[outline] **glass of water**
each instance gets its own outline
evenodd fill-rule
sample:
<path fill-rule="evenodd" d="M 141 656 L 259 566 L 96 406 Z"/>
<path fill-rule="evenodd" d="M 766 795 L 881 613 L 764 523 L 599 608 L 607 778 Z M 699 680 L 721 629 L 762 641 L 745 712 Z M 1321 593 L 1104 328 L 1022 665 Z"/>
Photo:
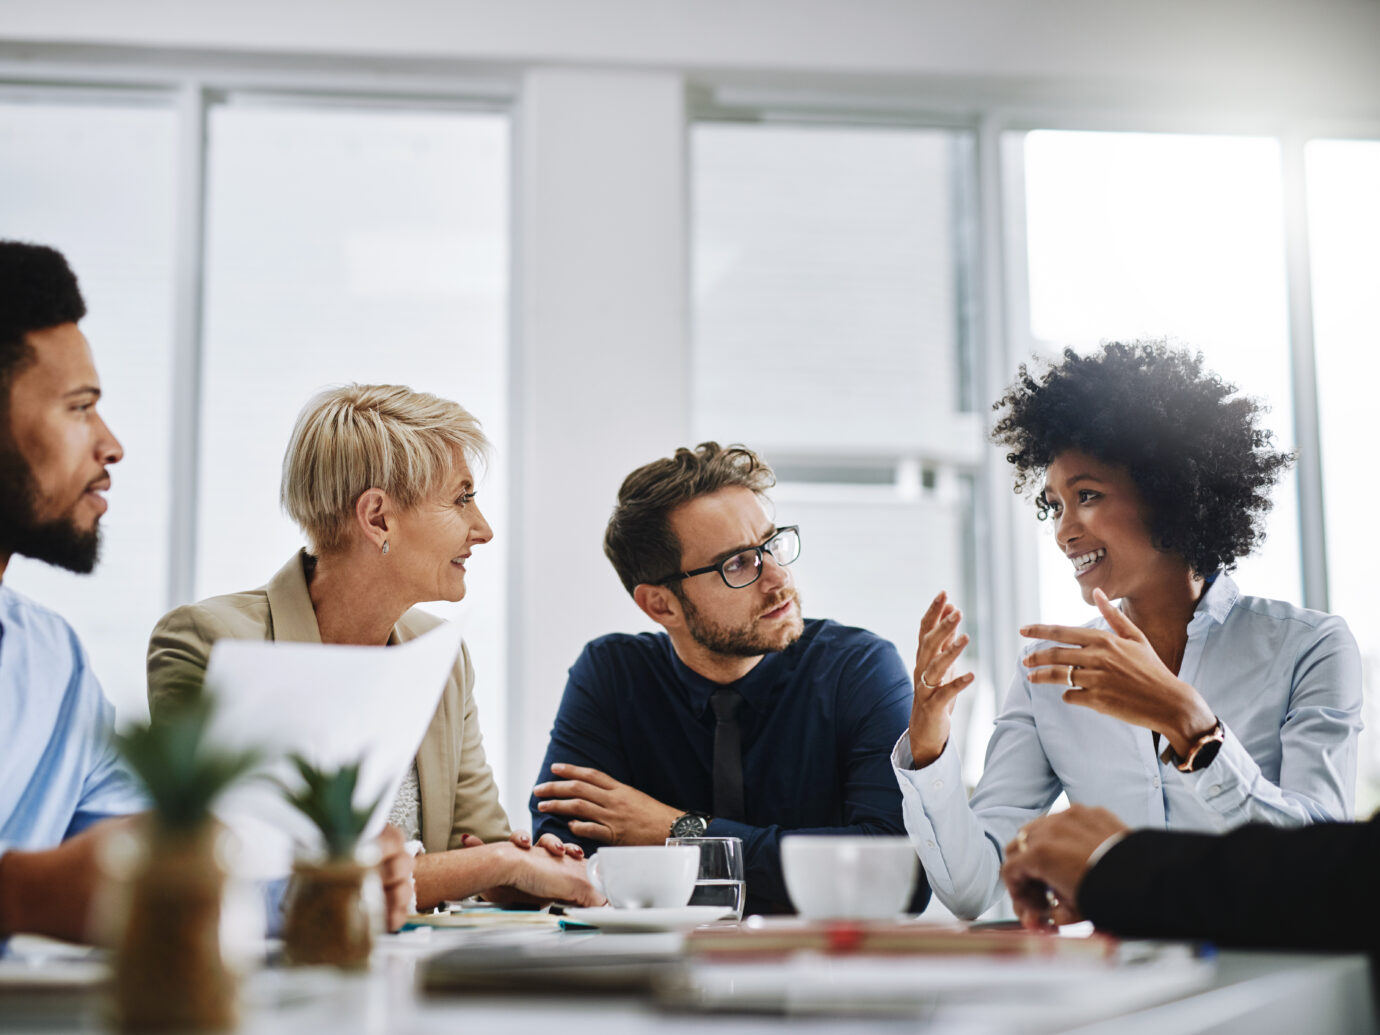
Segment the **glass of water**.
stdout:
<path fill-rule="evenodd" d="M 688 904 L 692 906 L 722 906 L 726 914 L 732 912 L 736 919 L 741 919 L 744 905 L 745 887 L 742 839 L 735 837 L 673 837 L 666 840 L 667 846 L 694 846 L 700 849 L 700 864 L 694 892 Z"/>

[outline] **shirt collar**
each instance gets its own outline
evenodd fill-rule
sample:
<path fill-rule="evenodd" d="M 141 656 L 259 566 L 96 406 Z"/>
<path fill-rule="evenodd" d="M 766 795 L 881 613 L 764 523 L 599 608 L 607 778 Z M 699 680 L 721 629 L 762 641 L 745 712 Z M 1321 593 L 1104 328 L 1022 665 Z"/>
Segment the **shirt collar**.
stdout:
<path fill-rule="evenodd" d="M 763 711 L 780 674 L 789 663 L 785 657 L 794 650 L 794 645 L 783 652 L 767 653 L 755 667 L 739 680 L 726 684 L 714 682 L 687 666 L 676 652 L 668 637 L 667 648 L 670 653 L 673 667 L 681 683 L 686 689 L 692 709 L 697 715 L 709 711 L 712 695 L 719 690 L 726 688 L 737 690 L 749 707 L 758 712 Z"/>
<path fill-rule="evenodd" d="M 1210 622 L 1218 624 L 1224 624 L 1228 615 L 1240 597 L 1240 592 L 1234 581 L 1224 571 L 1219 571 L 1208 577 L 1206 588 L 1197 606 L 1190 624 Z"/>

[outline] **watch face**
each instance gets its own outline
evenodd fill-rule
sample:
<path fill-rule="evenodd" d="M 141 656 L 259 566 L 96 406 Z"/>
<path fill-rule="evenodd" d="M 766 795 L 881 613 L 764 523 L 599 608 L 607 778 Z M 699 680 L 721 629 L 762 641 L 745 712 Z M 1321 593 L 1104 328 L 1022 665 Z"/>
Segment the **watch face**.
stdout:
<path fill-rule="evenodd" d="M 1204 744 L 1193 756 L 1188 772 L 1199 772 L 1211 765 L 1220 751 L 1223 744 L 1222 739 L 1215 739 Z"/>
<path fill-rule="evenodd" d="M 672 837 L 696 837 L 703 836 L 707 828 L 706 818 L 697 814 L 686 814 L 677 818 L 673 824 L 670 832 Z"/>

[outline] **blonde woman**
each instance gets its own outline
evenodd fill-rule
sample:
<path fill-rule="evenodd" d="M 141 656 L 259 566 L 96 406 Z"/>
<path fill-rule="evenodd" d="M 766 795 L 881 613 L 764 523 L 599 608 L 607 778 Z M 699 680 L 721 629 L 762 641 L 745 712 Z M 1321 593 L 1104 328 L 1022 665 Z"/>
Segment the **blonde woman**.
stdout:
<path fill-rule="evenodd" d="M 301 528 L 309 544 L 258 589 L 212 598 L 171 611 L 154 628 L 148 651 L 149 700 L 155 717 L 201 681 L 213 643 L 223 637 L 380 646 L 405 642 L 433 628 L 439 620 L 413 608 L 418 602 L 464 598 L 467 559 L 494 534 L 477 505 L 472 464 L 482 459 L 490 446 L 478 423 L 461 405 L 401 386 L 351 385 L 319 393 L 300 413 L 283 461 L 281 497 L 284 508 Z M 494 901 L 559 901 L 587 905 L 604 901 L 585 878 L 580 849 L 547 835 L 533 851 L 528 834 L 510 832 L 484 752 L 473 693 L 474 673 L 463 645 L 434 717 L 391 811 L 390 822 L 425 847 L 415 866 L 418 906 L 422 908 L 480 893 Z"/>

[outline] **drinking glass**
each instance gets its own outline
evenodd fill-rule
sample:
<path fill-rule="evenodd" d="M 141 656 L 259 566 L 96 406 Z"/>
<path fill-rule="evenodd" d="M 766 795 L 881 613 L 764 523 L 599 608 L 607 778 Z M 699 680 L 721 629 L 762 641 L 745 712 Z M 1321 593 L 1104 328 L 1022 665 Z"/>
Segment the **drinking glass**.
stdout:
<path fill-rule="evenodd" d="M 688 904 L 692 906 L 722 906 L 726 914 L 731 911 L 736 919 L 741 919 L 744 907 L 745 889 L 742 839 L 735 837 L 671 837 L 666 840 L 667 846 L 696 846 L 700 852 L 700 864 L 694 892 Z"/>

